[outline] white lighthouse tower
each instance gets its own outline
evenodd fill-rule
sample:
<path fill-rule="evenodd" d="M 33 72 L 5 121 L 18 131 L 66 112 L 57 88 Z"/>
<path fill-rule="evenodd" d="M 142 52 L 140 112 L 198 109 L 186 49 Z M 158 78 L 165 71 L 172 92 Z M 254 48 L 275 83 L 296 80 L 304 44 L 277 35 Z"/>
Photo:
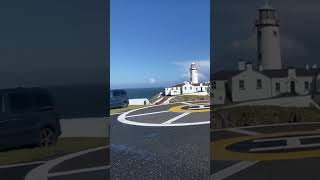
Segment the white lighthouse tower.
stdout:
<path fill-rule="evenodd" d="M 258 54 L 258 60 L 259 64 L 263 66 L 264 69 L 281 69 L 282 67 L 280 48 L 279 20 L 275 9 L 271 7 L 270 3 L 266 3 L 266 5 L 259 9 L 258 12 L 258 17 L 256 21 L 258 48 L 257 46 Z"/>
<path fill-rule="evenodd" d="M 199 82 L 198 79 L 198 71 L 195 63 L 194 62 L 191 64 L 190 71 L 190 80 L 191 84 L 197 84 Z"/>

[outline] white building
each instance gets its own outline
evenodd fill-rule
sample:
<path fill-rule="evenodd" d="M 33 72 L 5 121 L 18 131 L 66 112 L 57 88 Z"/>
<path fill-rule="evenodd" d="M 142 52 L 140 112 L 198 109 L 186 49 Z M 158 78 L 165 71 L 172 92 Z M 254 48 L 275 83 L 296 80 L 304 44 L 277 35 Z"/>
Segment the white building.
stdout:
<path fill-rule="evenodd" d="M 314 77 L 319 76 L 319 69 L 317 68 L 308 69 L 296 68 L 292 68 L 267 70 L 255 68 L 253 66 L 251 63 L 247 63 L 244 71 L 240 66 L 238 70 L 232 71 L 221 71 L 214 74 L 213 83 L 214 84 L 212 88 L 213 92 L 213 100 L 214 104 L 222 104 L 226 102 L 226 95 L 231 102 L 239 102 L 262 99 L 266 99 L 279 96 L 296 95 L 306 95 L 311 94 L 313 89 Z"/>
<path fill-rule="evenodd" d="M 192 63 L 190 69 L 190 82 L 185 81 L 184 84 L 178 84 L 174 86 L 166 88 L 165 89 L 165 94 L 166 96 L 185 95 L 208 95 L 209 82 L 203 83 L 199 83 L 198 76 L 198 70 L 195 63 Z"/>
<path fill-rule="evenodd" d="M 239 60 L 238 69 L 234 70 L 221 71 L 213 74 L 212 85 L 212 92 L 213 104 L 223 104 L 228 101 L 235 102 L 241 102 L 254 100 L 271 98 L 279 96 L 298 95 L 307 95 L 313 92 L 313 85 L 320 86 L 317 82 L 320 80 L 318 65 L 313 65 L 311 69 L 309 65 L 304 68 L 282 68 L 280 48 L 279 31 L 279 21 L 277 17 L 276 12 L 269 4 L 259 10 L 258 20 L 256 21 L 258 41 L 258 63 L 256 66 L 251 63 Z"/>

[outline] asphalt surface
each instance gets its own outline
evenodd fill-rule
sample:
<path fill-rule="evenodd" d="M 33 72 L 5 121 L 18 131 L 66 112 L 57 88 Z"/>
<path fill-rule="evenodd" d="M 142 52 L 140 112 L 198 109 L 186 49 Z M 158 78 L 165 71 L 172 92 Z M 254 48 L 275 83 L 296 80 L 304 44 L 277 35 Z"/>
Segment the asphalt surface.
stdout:
<path fill-rule="evenodd" d="M 111 179 L 131 180 L 138 179 L 136 180 L 146 179 L 150 180 L 155 179 L 159 180 L 164 179 L 209 179 L 209 141 L 210 137 L 209 130 L 209 124 L 202 125 L 170 127 L 154 127 L 138 126 L 122 123 L 117 120 L 118 115 L 111 116 L 111 160 L 112 164 L 111 169 Z M 160 124 L 180 115 L 184 113 L 170 112 L 140 116 L 135 116 L 127 119 L 135 121 Z M 171 123 L 209 121 L 209 113 L 192 113 Z M 168 105 L 149 108 L 128 114 L 128 116 L 164 111 L 176 105 Z"/>
<path fill-rule="evenodd" d="M 92 152 L 66 160 L 59 164 L 55 166 L 49 171 L 48 176 L 48 180 L 85 180 L 89 179 L 100 180 L 108 180 L 110 176 L 110 170 L 109 161 L 110 155 L 110 151 L 109 147 L 98 151 Z M 26 175 L 34 169 L 39 167 L 55 159 L 45 159 L 42 161 L 38 161 L 33 164 L 28 165 L 18 164 L 12 166 L 6 167 L 0 167 L 0 179 L 13 180 L 25 180 Z"/>
<path fill-rule="evenodd" d="M 210 169 L 211 179 L 224 180 L 246 180 L 250 179 L 267 180 L 285 180 L 283 179 L 298 180 L 304 179 L 309 180 L 316 180 L 320 179 L 319 167 L 320 161 L 320 123 L 312 124 L 278 125 L 264 127 L 240 128 L 211 131 L 210 135 L 212 152 L 211 154 Z"/>

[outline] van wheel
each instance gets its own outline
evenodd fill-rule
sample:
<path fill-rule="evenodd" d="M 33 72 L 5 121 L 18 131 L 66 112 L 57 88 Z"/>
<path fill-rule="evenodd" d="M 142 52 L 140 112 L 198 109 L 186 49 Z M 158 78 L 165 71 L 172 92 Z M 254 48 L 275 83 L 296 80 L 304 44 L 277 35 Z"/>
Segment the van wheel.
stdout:
<path fill-rule="evenodd" d="M 40 130 L 40 144 L 39 142 L 40 147 L 48 147 L 48 146 L 56 144 L 57 140 L 57 137 L 55 132 L 50 128 L 44 128 Z"/>
<path fill-rule="evenodd" d="M 128 103 L 124 103 L 122 107 L 125 108 L 127 108 L 128 107 Z"/>

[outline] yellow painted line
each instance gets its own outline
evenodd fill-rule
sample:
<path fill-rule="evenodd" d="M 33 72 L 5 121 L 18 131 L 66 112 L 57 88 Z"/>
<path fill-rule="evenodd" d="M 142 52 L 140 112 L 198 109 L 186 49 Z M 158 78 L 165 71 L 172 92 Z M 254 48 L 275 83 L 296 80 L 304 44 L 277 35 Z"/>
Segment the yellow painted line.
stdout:
<path fill-rule="evenodd" d="M 186 112 L 195 113 L 210 112 L 210 108 L 206 109 L 192 110 L 186 110 L 181 108 L 188 106 L 186 105 L 182 105 L 180 106 L 176 106 L 169 109 L 169 111 L 176 112 L 184 113 Z"/>
<path fill-rule="evenodd" d="M 291 159 L 298 159 L 316 157 L 320 157 L 320 150 L 311 150 L 291 152 L 284 152 L 280 153 L 276 152 L 272 153 L 247 153 L 230 151 L 225 148 L 233 144 L 239 143 L 243 141 L 258 139 L 263 138 L 273 138 L 281 136 L 298 135 L 302 134 L 304 135 L 315 134 L 319 134 L 319 132 L 311 131 L 300 131 L 298 132 L 275 133 L 271 134 L 262 134 L 251 136 L 245 136 L 220 140 L 215 141 L 211 142 L 211 160 L 240 160 L 251 161 L 249 160 L 256 161 L 280 160 Z"/>

